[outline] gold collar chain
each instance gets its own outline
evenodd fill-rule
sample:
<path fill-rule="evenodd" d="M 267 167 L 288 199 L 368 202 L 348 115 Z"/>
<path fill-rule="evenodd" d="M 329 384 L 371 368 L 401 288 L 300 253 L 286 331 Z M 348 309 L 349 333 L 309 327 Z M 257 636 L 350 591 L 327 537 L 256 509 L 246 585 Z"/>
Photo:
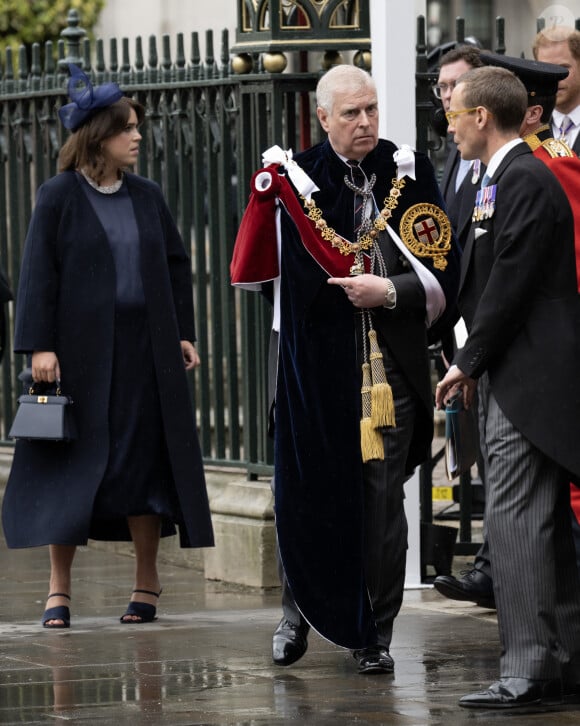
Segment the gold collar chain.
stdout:
<path fill-rule="evenodd" d="M 336 233 L 334 229 L 328 225 L 322 216 L 322 212 L 316 205 L 313 199 L 308 200 L 301 195 L 302 200 L 307 211 L 307 217 L 312 220 L 324 240 L 331 242 L 333 248 L 337 248 L 342 255 L 356 254 L 372 247 L 375 239 L 379 233 L 387 228 L 387 224 L 398 204 L 406 179 L 393 178 L 389 194 L 383 202 L 384 207 L 374 220 L 372 224 L 373 229 L 361 236 L 357 242 L 351 242 Z"/>

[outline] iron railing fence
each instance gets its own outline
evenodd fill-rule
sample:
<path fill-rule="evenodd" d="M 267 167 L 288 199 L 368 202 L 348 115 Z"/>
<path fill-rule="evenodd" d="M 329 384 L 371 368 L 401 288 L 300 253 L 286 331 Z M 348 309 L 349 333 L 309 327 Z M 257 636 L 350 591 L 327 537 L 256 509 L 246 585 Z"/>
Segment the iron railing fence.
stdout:
<path fill-rule="evenodd" d="M 58 108 L 66 102 L 67 62 L 79 62 L 97 84 L 113 80 L 145 105 L 147 113 L 138 172 L 159 182 L 191 252 L 199 349 L 204 363 L 191 379 L 191 391 L 197 412 L 204 462 L 245 468 L 250 477 L 271 473 L 272 451 L 267 432 L 267 351 L 271 315 L 269 307 L 259 296 L 241 294 L 229 285 L 229 264 L 239 219 L 247 201 L 250 176 L 260 163 L 261 153 L 273 143 L 296 150 L 317 141 L 321 134 L 314 111 L 313 92 L 320 72 L 272 73 L 265 71 L 257 56 L 253 58 L 254 73 L 234 73 L 227 31 L 222 33 L 218 57 L 214 52 L 214 34 L 207 30 L 203 56 L 198 32 L 171 37 L 136 39 L 131 49 L 128 40 L 90 43 L 82 31 L 76 11 L 69 12 L 68 25 L 55 49 L 50 43 L 20 49 L 15 58 L 9 49 L 0 61 L 0 258 L 15 290 L 18 280 L 21 250 L 38 185 L 56 173 L 57 154 L 66 134 L 57 117 Z M 428 153 L 440 169 L 445 155 L 445 144 L 430 130 L 429 117 L 433 110 L 431 86 L 436 81 L 436 68 L 426 43 L 424 18 L 417 19 L 416 91 L 417 107 L 416 147 Z M 10 354 L 13 325 L 9 325 L 6 353 L 0 376 L 0 444 L 8 445 L 7 430 L 12 419 L 19 390 L 17 376 L 23 365 L 22 357 Z M 430 468 L 426 465 L 422 500 L 424 521 L 431 521 Z M 495 50 L 501 52 L 505 49 L 503 19 L 497 18 Z M 461 504 L 464 539 L 469 540 L 470 505 Z M 456 40 L 465 39 L 465 20 L 456 20 Z M 13 304 L 8 305 L 12 324 Z"/>
<path fill-rule="evenodd" d="M 74 32 L 70 11 L 67 42 L 58 42 L 56 63 L 50 43 L 19 52 L 17 65 L 9 49 L 0 80 L 0 257 L 13 286 L 17 288 L 22 247 L 38 186 L 56 172 L 57 155 L 66 135 L 56 115 L 60 106 L 66 102 L 67 62 L 80 63 L 96 84 L 116 80 L 126 93 L 137 98 L 147 109 L 137 172 L 159 182 L 191 254 L 199 349 L 203 363 L 191 380 L 191 391 L 198 415 L 200 437 L 205 463 L 245 467 L 251 477 L 271 472 L 272 452 L 267 432 L 266 350 L 270 324 L 270 306 L 258 296 L 238 294 L 229 284 L 229 265 L 238 223 L 247 200 L 251 173 L 259 166 L 262 152 L 274 143 L 297 149 L 304 133 L 317 135 L 317 126 L 311 120 L 308 104 L 319 74 L 273 74 L 262 71 L 239 76 L 231 71 L 227 30 L 222 34 L 219 58 L 215 59 L 213 32 L 205 33 L 205 54 L 202 59 L 198 32 L 191 33 L 189 59 L 185 55 L 185 35 L 178 34 L 173 55 L 169 36 L 162 37 L 160 58 L 155 36 L 148 39 L 146 59 L 142 39 L 137 37 L 132 58 L 127 40 L 121 42 L 120 63 L 117 40 L 110 40 L 107 65 L 103 41 L 94 46 Z M 11 303 L 6 355 L 2 367 L 0 407 L 0 444 L 9 444 L 7 434 L 20 390 L 17 377 L 24 364 L 23 357 L 11 354 L 13 307 Z"/>

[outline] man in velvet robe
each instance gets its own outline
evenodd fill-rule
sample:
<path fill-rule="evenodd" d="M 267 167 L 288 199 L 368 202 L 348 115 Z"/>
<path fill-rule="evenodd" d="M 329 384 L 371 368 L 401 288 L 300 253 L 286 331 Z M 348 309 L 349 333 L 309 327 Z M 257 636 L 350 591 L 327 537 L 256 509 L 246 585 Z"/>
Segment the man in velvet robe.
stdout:
<path fill-rule="evenodd" d="M 276 351 L 275 432 L 275 508 L 283 587 L 283 617 L 273 637 L 273 662 L 287 666 L 304 655 L 310 625 L 330 641 L 352 650 L 361 673 L 393 673 L 394 665 L 389 652 L 394 620 L 402 602 L 407 542 L 403 484 L 415 467 L 428 458 L 433 430 L 433 405 L 428 354 L 428 326 L 445 324 L 445 311 L 454 301 L 458 279 L 458 254 L 431 164 L 425 156 L 378 138 L 378 107 L 375 85 L 367 73 L 350 65 L 330 69 L 317 86 L 317 114 L 329 139 L 294 157 L 276 146 L 264 154 L 265 168 L 253 175 L 251 199 L 240 226 L 231 267 L 232 283 L 255 291 L 273 283 Z M 370 360 L 391 388 L 395 415 L 390 425 L 371 427 L 379 451 L 366 451 L 364 396 L 369 387 L 361 378 L 361 366 Z M 358 198 L 364 201 L 366 237 L 356 232 Z M 373 351 L 369 328 L 375 331 L 380 351 Z M 363 183 L 351 171 L 352 163 L 359 162 Z"/>

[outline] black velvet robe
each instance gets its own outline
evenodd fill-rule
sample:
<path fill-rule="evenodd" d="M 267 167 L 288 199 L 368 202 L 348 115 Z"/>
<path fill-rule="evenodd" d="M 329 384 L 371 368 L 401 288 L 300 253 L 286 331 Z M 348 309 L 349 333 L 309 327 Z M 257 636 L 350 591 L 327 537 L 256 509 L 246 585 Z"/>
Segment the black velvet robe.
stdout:
<path fill-rule="evenodd" d="M 72 397 L 79 439 L 67 444 L 18 441 L 3 504 L 3 525 L 8 547 L 25 547 L 49 544 L 85 544 L 89 535 L 93 502 L 108 462 L 109 448 L 108 415 L 112 378 L 116 286 L 115 265 L 106 235 L 75 173 L 63 172 L 41 186 L 27 235 L 17 296 L 15 340 L 15 352 L 27 353 L 37 350 L 54 351 L 60 361 L 62 390 Z M 157 184 L 129 173 L 125 180 L 132 201 L 140 237 L 141 272 L 164 432 L 182 517 L 179 526 L 182 546 L 199 547 L 213 545 L 213 535 L 199 445 L 179 340 L 195 340 L 190 260 Z M 126 386 L 131 386 L 131 371 L 127 371 Z"/>
<path fill-rule="evenodd" d="M 360 447 L 361 356 L 357 346 L 357 313 L 341 289 L 327 284 L 329 273 L 306 247 L 297 220 L 304 211 L 289 201 L 281 204 L 280 334 L 275 409 L 275 500 L 277 532 L 284 569 L 298 607 L 313 627 L 323 636 L 344 647 L 358 648 L 375 642 L 376 635 L 363 572 L 363 468 Z M 373 310 L 373 322 L 381 340 L 406 376 L 419 405 L 407 467 L 409 472 L 428 457 L 433 431 L 433 402 L 429 374 L 425 292 L 416 275 L 387 241 L 388 273 L 397 287 L 397 307 L 391 311 L 381 307 Z M 312 196 L 328 224 L 347 239 L 353 239 L 353 193 L 343 184 L 347 166 L 337 157 L 327 141 L 293 157 L 321 190 Z M 251 204 L 246 213 L 260 219 L 242 221 L 232 266 L 233 284 L 268 280 L 259 269 L 259 258 L 271 259 L 268 216 L 274 214 L 275 183 L 271 192 L 253 194 L 258 204 Z M 390 223 L 398 234 L 402 212 L 417 203 L 443 204 L 431 165 L 423 155 L 416 154 L 416 181 L 408 179 Z M 390 142 L 382 141 L 361 163 L 369 179 L 374 171 L 378 178 L 373 192 L 380 210 L 398 172 L 392 155 L 398 148 Z M 436 270 L 428 257 L 422 261 L 441 283 L 448 305 L 454 300 L 458 282 L 459 258 L 454 240 L 445 271 Z M 254 280 L 242 279 L 244 265 Z M 322 242 L 328 255 L 331 243 Z"/>

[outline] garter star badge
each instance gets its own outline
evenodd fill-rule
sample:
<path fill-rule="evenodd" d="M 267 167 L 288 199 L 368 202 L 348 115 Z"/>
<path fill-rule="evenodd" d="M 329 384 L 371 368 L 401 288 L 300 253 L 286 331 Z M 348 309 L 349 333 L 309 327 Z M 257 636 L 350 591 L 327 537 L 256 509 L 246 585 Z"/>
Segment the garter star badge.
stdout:
<path fill-rule="evenodd" d="M 446 254 L 450 251 L 452 234 L 451 225 L 447 216 L 441 208 L 433 204 L 427 203 L 422 203 L 411 206 L 402 217 L 400 225 L 400 236 L 404 243 L 413 254 L 418 257 L 432 257 L 434 268 L 444 271 L 447 265 Z"/>

